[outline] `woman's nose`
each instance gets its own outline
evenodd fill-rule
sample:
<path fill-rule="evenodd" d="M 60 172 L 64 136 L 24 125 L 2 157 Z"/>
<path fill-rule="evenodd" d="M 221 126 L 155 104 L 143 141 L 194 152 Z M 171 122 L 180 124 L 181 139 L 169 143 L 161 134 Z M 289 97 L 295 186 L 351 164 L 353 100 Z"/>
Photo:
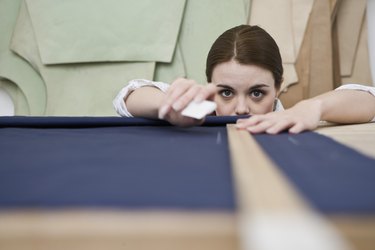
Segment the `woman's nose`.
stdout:
<path fill-rule="evenodd" d="M 235 111 L 236 115 L 246 115 L 250 114 L 250 110 L 246 102 L 246 101 L 241 98 L 239 98 L 239 101 L 238 99 Z"/>

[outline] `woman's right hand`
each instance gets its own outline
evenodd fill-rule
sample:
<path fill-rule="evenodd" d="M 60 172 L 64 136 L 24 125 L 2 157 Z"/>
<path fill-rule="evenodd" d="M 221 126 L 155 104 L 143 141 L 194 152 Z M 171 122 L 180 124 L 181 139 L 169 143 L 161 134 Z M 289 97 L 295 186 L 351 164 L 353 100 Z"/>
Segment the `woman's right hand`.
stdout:
<path fill-rule="evenodd" d="M 182 78 L 178 78 L 172 83 L 160 105 L 158 112 L 159 119 L 163 119 L 169 122 L 174 125 L 183 126 L 192 126 L 200 124 L 204 121 L 184 116 L 181 113 L 184 108 L 192 101 L 200 102 L 207 99 L 212 100 L 214 96 L 216 91 L 216 87 L 212 84 L 204 85 L 199 84 L 193 80 L 186 79 Z"/>

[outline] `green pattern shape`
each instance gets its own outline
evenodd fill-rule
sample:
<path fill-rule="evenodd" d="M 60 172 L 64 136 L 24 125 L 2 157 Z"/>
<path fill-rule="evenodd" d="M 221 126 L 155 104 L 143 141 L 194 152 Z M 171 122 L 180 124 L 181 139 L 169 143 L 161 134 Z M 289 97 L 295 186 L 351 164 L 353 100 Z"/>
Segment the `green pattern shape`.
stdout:
<path fill-rule="evenodd" d="M 76 0 L 72 1 L 50 0 L 26 0 L 31 19 L 37 40 L 42 62 L 46 64 L 121 61 L 148 61 L 171 62 L 175 48 L 186 0 L 139 0 L 135 1 L 113 0 Z"/>
<path fill-rule="evenodd" d="M 17 18 L 21 2 L 21 0 L 0 0 L 0 33 L 2 34 L 0 37 L 0 78 L 3 82 L 7 82 L 3 86 L 12 98 L 14 102 L 16 115 L 23 115 L 27 114 L 36 115 L 43 115 L 46 107 L 46 91 L 44 83 L 39 74 L 32 68 L 30 64 L 14 53 L 9 48 L 13 31 Z M 9 82 L 13 83 L 10 86 Z"/>

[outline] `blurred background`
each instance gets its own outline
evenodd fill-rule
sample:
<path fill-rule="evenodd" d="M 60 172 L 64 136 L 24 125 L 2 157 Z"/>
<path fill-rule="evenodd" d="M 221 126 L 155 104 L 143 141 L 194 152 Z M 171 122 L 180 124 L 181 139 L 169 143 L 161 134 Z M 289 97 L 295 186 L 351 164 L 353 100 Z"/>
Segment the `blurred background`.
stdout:
<path fill-rule="evenodd" d="M 205 64 L 208 51 L 214 40 L 228 28 L 246 23 L 263 27 L 274 37 L 281 50 L 285 72 L 280 97 L 285 107 L 290 107 L 300 100 L 315 96 L 347 83 L 358 83 L 372 86 L 375 75 L 375 0 L 136 0 L 0 0 L 0 115 L 65 116 L 116 116 L 111 102 L 120 89 L 131 79 L 142 78 L 169 83 L 178 77 L 192 78 L 205 85 Z"/>

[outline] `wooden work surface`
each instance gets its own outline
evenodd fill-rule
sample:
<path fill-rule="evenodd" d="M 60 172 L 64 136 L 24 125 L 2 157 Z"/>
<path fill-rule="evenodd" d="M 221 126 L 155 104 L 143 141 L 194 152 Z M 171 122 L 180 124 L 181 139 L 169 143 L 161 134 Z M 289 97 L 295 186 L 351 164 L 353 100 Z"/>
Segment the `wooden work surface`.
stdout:
<path fill-rule="evenodd" d="M 368 123 L 364 124 L 335 126 L 333 125 L 324 125 L 318 128 L 316 132 L 330 137 L 341 143 L 350 147 L 368 156 L 375 158 L 375 123 Z M 354 249 L 367 250 L 371 250 L 375 249 L 375 214 L 372 216 L 360 216 L 362 215 L 354 216 L 344 215 L 330 216 L 330 220 L 352 244 Z"/>
<path fill-rule="evenodd" d="M 346 125 L 336 126 L 327 124 L 319 127 L 316 132 L 330 137 L 341 143 L 353 148 L 371 157 L 375 158 L 375 122 L 371 123 L 352 125 Z"/>
<path fill-rule="evenodd" d="M 239 208 L 237 213 L 169 211 L 125 211 L 121 210 L 61 211 L 4 211 L 0 213 L 0 249 L 34 249 L 38 250 L 51 249 L 126 249 L 168 249 L 220 249 L 272 250 L 314 249 L 324 250 L 345 249 L 367 250 L 375 249 L 375 216 L 352 216 L 342 215 L 326 217 L 314 211 L 263 153 L 249 134 L 243 131 L 239 131 L 229 125 L 228 133 Z M 375 157 L 375 123 L 369 124 L 338 126 L 322 126 L 315 131 L 331 137 L 368 155 Z M 252 169 L 243 167 L 248 157 L 257 162 Z"/>

